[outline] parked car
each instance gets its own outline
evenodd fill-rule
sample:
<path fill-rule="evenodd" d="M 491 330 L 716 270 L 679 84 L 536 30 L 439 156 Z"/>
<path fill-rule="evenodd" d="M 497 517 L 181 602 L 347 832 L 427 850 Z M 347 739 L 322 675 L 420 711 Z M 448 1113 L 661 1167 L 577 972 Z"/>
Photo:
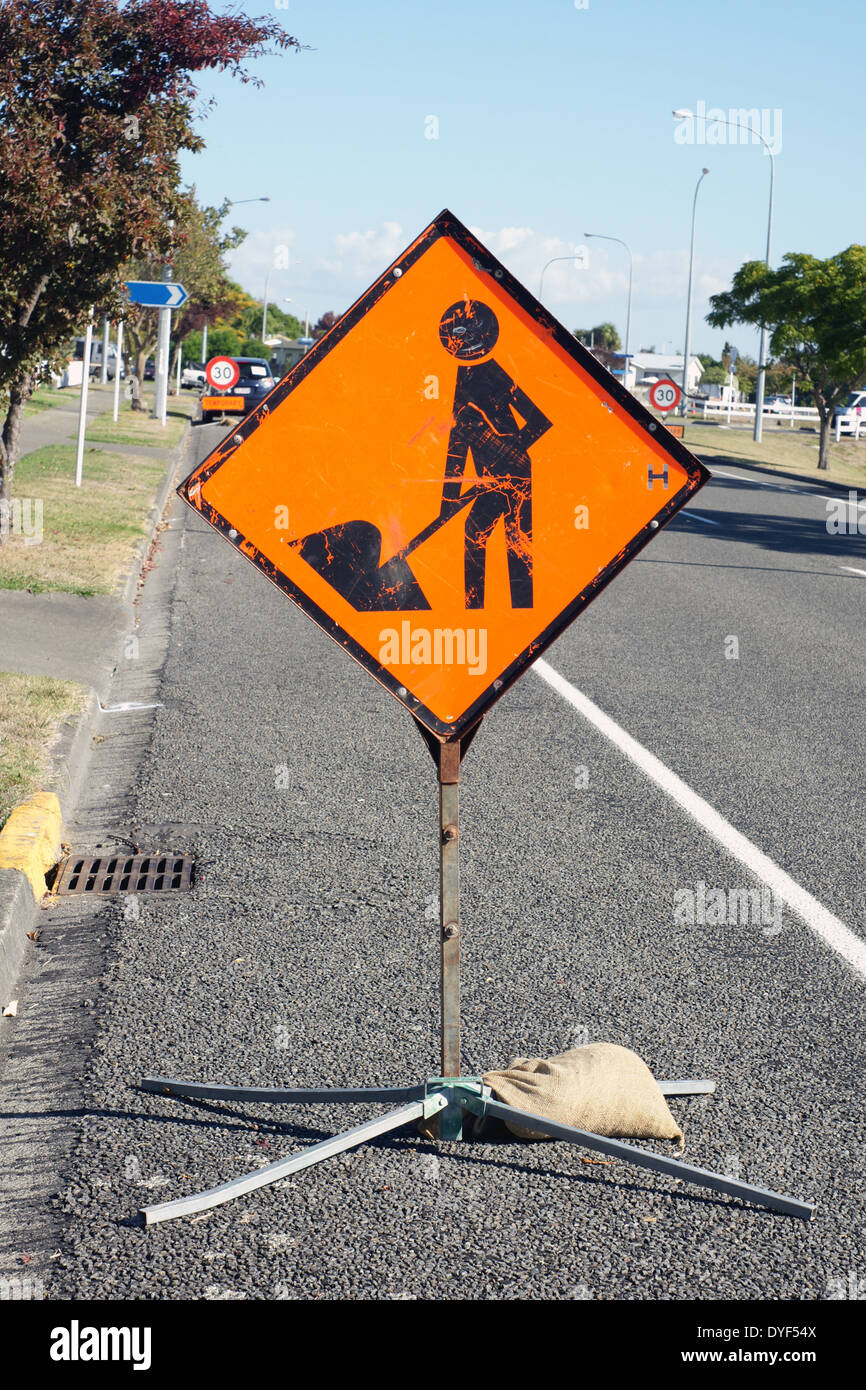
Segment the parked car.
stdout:
<path fill-rule="evenodd" d="M 207 384 L 205 369 L 204 364 L 197 362 L 189 362 L 182 368 L 181 383 L 182 387 L 198 388 L 203 387 Z"/>
<path fill-rule="evenodd" d="M 151 381 L 155 379 L 155 358 L 148 358 L 145 363 L 144 376 L 144 380 Z"/>
<path fill-rule="evenodd" d="M 866 389 L 858 389 L 851 392 L 847 402 L 842 406 L 837 406 L 834 411 L 833 422 L 834 432 L 837 428 L 840 434 L 855 434 L 859 425 L 861 431 L 866 435 Z"/>
<path fill-rule="evenodd" d="M 256 358 L 234 358 L 240 372 L 239 381 L 230 391 L 214 392 L 207 385 L 203 391 L 201 401 L 201 420 L 204 424 L 225 414 L 246 416 L 263 400 L 276 384 L 268 361 Z"/>
<path fill-rule="evenodd" d="M 101 376 L 102 352 L 102 338 L 94 335 L 91 345 L 90 368 L 90 379 L 97 382 Z M 110 343 L 109 348 L 107 370 L 107 378 L 110 382 L 114 380 L 117 367 L 117 352 L 115 343 Z M 73 352 L 70 361 L 83 363 L 85 343 L 85 337 L 79 337 L 74 340 Z M 122 359 L 119 367 L 121 379 L 126 375 Z M 76 374 L 78 384 L 80 384 L 81 368 Z M 71 381 L 63 383 L 71 385 Z"/>
<path fill-rule="evenodd" d="M 776 414 L 786 414 L 790 413 L 792 402 L 790 396 L 780 395 L 773 395 L 768 398 L 765 403 L 765 408 L 770 412 Z"/>

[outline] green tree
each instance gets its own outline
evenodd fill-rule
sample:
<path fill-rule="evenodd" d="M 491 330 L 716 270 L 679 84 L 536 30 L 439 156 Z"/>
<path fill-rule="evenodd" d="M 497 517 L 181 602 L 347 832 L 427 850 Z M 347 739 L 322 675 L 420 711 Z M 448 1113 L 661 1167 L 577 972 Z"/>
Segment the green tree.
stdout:
<path fill-rule="evenodd" d="M 818 469 L 828 468 L 830 429 L 834 407 L 866 378 L 866 246 L 854 245 L 824 261 L 802 253 L 787 253 L 780 268 L 769 271 L 763 262 L 747 262 L 736 272 L 730 290 L 712 297 L 707 322 L 720 329 L 736 322 L 766 327 L 770 333 L 770 352 L 797 371 L 799 379 L 807 378 L 819 413 L 820 431 Z"/>
<path fill-rule="evenodd" d="M 226 275 L 225 258 L 228 251 L 238 246 L 247 234 L 238 226 L 223 234 L 221 225 L 230 205 L 224 204 L 218 208 L 200 206 L 196 201 L 194 189 L 188 189 L 179 203 L 179 213 L 174 229 L 176 249 L 172 258 L 172 278 L 184 284 L 190 296 L 181 309 L 172 315 L 170 380 L 174 380 L 177 354 L 189 333 L 215 321 L 221 316 L 234 313 L 236 306 L 231 284 Z M 138 378 L 142 381 L 146 361 L 156 348 L 158 328 L 158 311 L 131 305 L 125 314 L 125 337 L 135 361 Z M 163 264 L 136 260 L 124 269 L 124 278 L 143 280 L 162 278 Z"/>
<path fill-rule="evenodd" d="M 276 47 L 300 47 L 274 19 L 252 20 L 239 11 L 216 15 L 200 0 L 73 0 L 3 0 L 0 10 L 0 137 L 11 155 L 4 159 L 0 208 L 0 344 L 0 391 L 4 395 L 5 417 L 0 438 L 0 496 L 10 497 L 23 409 L 46 364 L 58 364 L 61 347 L 83 326 L 91 305 L 116 315 L 120 308 L 120 268 L 132 258 L 169 256 L 174 248 L 170 221 L 179 215 L 179 156 L 204 146 L 194 127 L 194 74 L 210 69 L 225 70 L 248 81 L 243 61 Z"/>
<path fill-rule="evenodd" d="M 243 336 L 235 329 L 230 327 L 218 327 L 208 331 L 208 357 L 223 356 L 235 357 L 244 355 L 242 351 L 244 340 Z M 198 348 L 199 354 L 201 350 L 201 339 L 199 334 Z"/>
<path fill-rule="evenodd" d="M 587 347 L 602 348 L 614 351 L 621 351 L 622 343 L 618 332 L 612 323 L 606 322 L 587 330 L 575 329 L 573 335 Z"/>
<path fill-rule="evenodd" d="M 727 384 L 729 379 L 729 374 L 721 364 L 712 362 L 705 366 L 700 379 L 701 386 L 715 384 L 720 385 Z"/>
<path fill-rule="evenodd" d="M 301 336 L 303 332 L 303 325 L 297 317 L 285 311 L 275 304 L 268 303 L 267 325 L 269 334 L 280 334 L 289 338 L 296 338 Z M 259 314 L 259 323 L 256 330 L 260 332 L 261 320 L 261 314 Z"/>

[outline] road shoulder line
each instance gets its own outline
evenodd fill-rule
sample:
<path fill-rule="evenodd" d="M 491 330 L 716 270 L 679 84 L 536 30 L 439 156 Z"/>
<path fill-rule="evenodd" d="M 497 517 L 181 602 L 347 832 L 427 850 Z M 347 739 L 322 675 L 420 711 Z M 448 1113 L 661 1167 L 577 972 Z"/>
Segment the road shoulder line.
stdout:
<path fill-rule="evenodd" d="M 558 694 L 616 746 L 647 776 L 682 808 L 727 851 L 773 891 L 775 895 L 798 915 L 809 928 L 849 964 L 862 978 L 866 979 L 866 943 L 711 806 L 670 769 L 545 661 L 539 658 L 532 669 Z"/>

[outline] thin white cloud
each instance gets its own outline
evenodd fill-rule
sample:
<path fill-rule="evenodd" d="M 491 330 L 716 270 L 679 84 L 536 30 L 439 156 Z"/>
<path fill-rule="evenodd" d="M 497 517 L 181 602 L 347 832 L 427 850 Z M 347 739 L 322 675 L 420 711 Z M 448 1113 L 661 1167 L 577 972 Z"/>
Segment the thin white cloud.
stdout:
<path fill-rule="evenodd" d="M 250 233 L 240 246 L 228 254 L 229 277 L 238 282 L 252 295 L 260 299 L 263 295 L 266 277 L 269 277 L 269 298 L 284 297 L 296 263 L 294 251 L 296 236 L 294 228 L 287 224 L 276 225 Z"/>
<path fill-rule="evenodd" d="M 327 307 L 341 312 L 399 255 L 411 239 L 399 222 L 388 220 L 373 228 L 335 232 L 329 243 L 311 252 L 300 244 L 294 227 L 283 225 L 253 233 L 231 257 L 231 273 L 256 297 L 262 296 L 266 274 L 270 271 L 269 297 L 273 300 L 288 294 L 317 312 Z M 572 241 L 525 226 L 506 226 L 493 230 L 479 226 L 471 229 L 517 278 L 537 296 L 544 266 L 543 298 L 546 305 L 567 322 L 612 318 L 623 328 L 628 287 L 628 260 L 625 250 L 593 239 Z M 689 255 L 683 250 L 634 251 L 633 334 L 671 336 L 684 313 Z M 700 332 L 709 296 L 727 288 L 737 264 L 720 257 L 697 258 L 694 287 L 693 326 Z M 587 249 L 586 269 L 569 260 L 581 247 Z"/>

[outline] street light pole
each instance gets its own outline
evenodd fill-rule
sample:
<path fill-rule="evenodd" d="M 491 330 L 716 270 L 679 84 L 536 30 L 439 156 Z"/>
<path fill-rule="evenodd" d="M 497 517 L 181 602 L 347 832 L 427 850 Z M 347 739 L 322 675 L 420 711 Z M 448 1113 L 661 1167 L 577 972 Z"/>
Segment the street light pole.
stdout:
<path fill-rule="evenodd" d="M 582 251 L 574 255 L 553 257 L 543 266 L 540 276 L 538 298 L 542 302 L 544 276 L 549 266 L 555 263 L 563 261 L 584 261 L 585 257 Z"/>
<path fill-rule="evenodd" d="M 225 200 L 223 206 L 227 214 L 229 207 L 256 202 L 271 202 L 269 195 L 241 200 Z M 201 352 L 203 363 L 207 364 L 207 348 L 208 326 L 205 322 L 202 331 L 202 348 Z M 265 307 L 263 316 L 262 339 L 263 341 L 266 327 L 267 281 L 266 284 Z"/>
<path fill-rule="evenodd" d="M 760 131 L 749 125 L 723 118 L 713 116 L 714 121 L 735 129 L 744 130 L 761 142 L 770 158 L 770 183 L 766 251 L 765 263 L 768 271 L 770 267 L 774 207 L 775 156 L 769 142 Z M 765 386 L 766 364 L 766 345 L 767 335 L 766 328 L 762 325 L 760 336 L 755 419 L 753 438 L 757 442 L 762 442 L 762 420 Z M 694 113 L 690 109 L 680 108 L 672 112 L 675 119 L 695 119 Z"/>
<path fill-rule="evenodd" d="M 264 344 L 265 339 L 267 322 L 268 292 L 269 283 L 271 272 L 270 267 L 266 275 L 264 295 L 262 321 L 261 339 Z"/>
<path fill-rule="evenodd" d="M 753 437 L 756 442 L 762 442 L 763 409 L 765 390 L 767 328 L 762 324 L 760 338 L 758 372 L 756 395 L 756 407 L 755 424 Z M 765 265 L 770 271 L 774 201 L 775 157 L 767 141 L 761 136 L 762 141 L 770 156 L 771 173 Z"/>
<path fill-rule="evenodd" d="M 632 300 L 633 276 L 633 259 L 630 247 L 621 239 L 603 234 L 596 234 L 584 233 L 586 238 L 606 239 L 617 243 L 626 249 L 629 259 L 629 279 L 625 343 L 623 383 L 627 388 L 628 377 L 630 338 L 630 327 Z"/>
<path fill-rule="evenodd" d="M 698 192 L 704 178 L 710 170 L 704 167 L 696 185 L 694 194 L 691 224 L 691 235 L 685 331 L 683 363 L 681 412 L 684 418 L 687 413 L 688 391 L 688 368 L 690 348 L 690 332 L 695 242 L 696 216 L 696 208 Z"/>

